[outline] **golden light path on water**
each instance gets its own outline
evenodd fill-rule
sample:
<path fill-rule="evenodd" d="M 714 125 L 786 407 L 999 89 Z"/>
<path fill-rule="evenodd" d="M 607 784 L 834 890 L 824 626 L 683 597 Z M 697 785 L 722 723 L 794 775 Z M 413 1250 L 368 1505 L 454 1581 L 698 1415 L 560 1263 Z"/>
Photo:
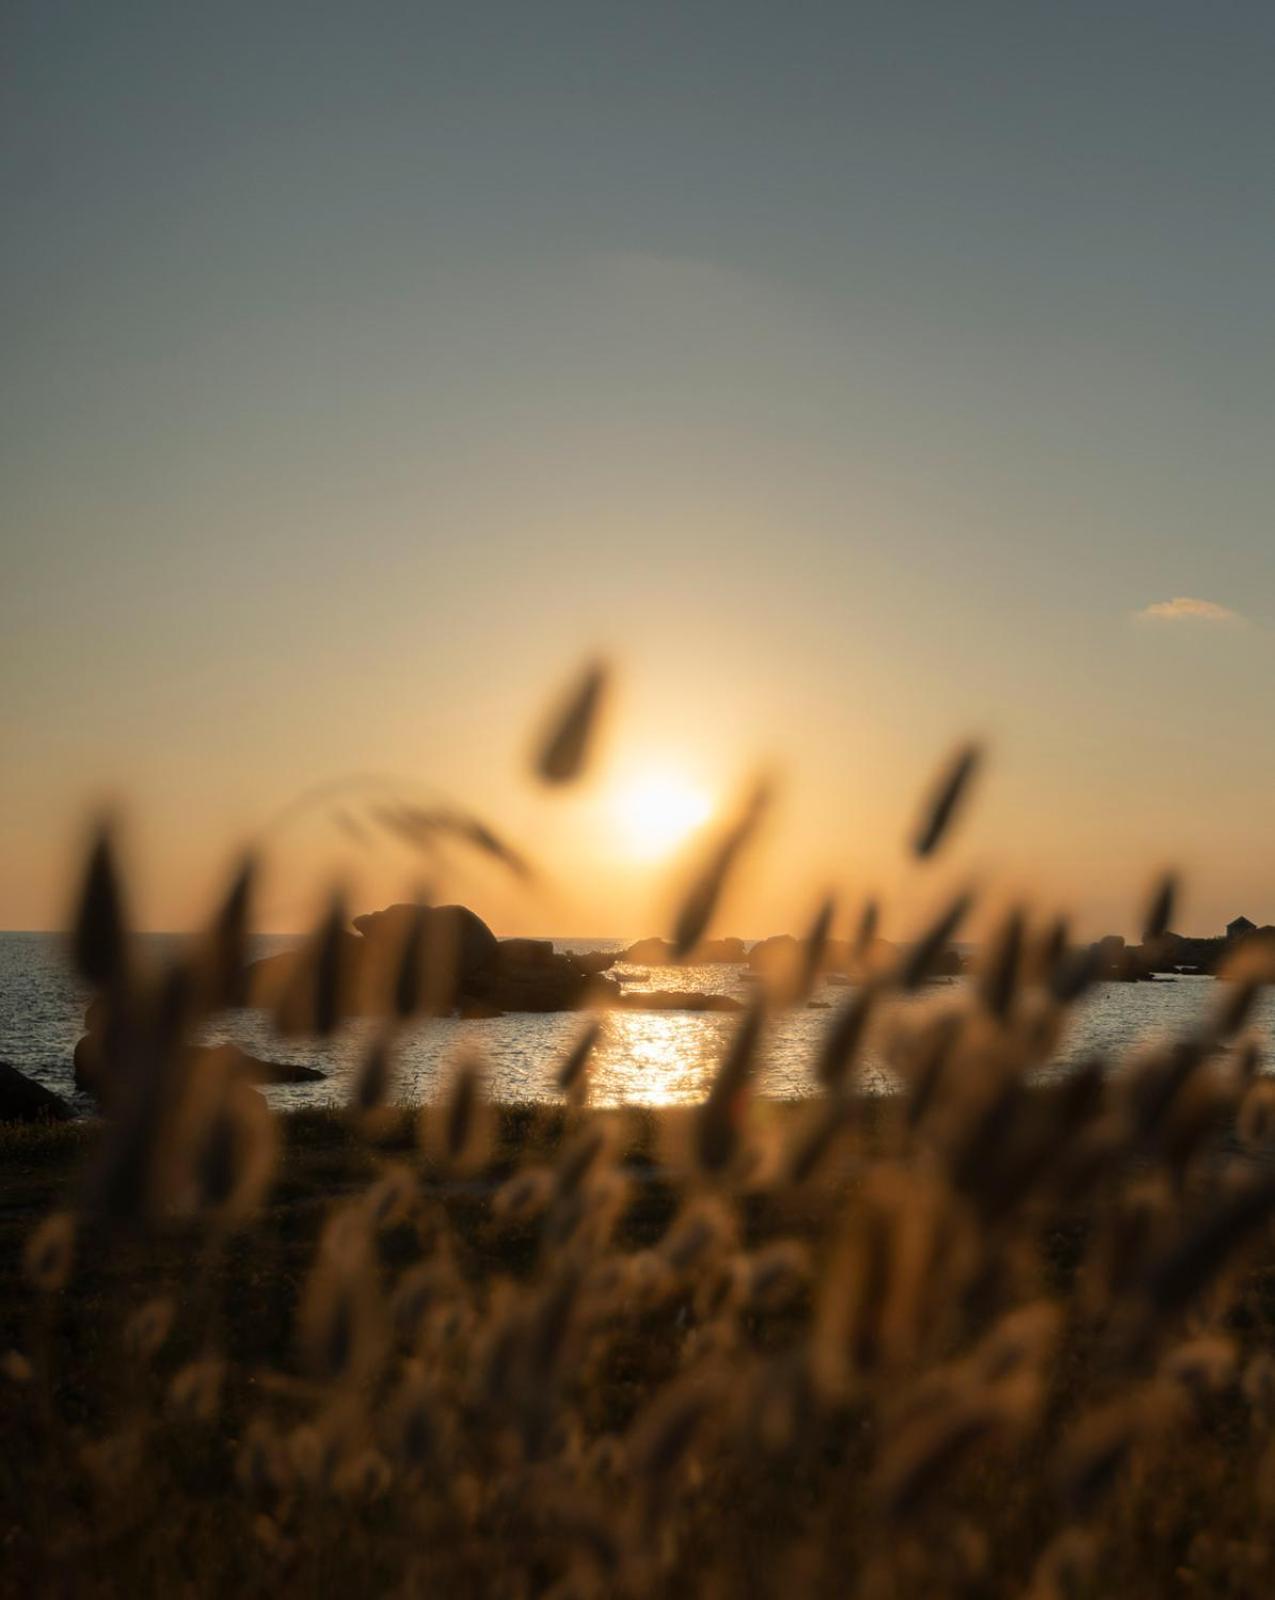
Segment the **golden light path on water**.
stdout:
<path fill-rule="evenodd" d="M 701 1058 L 707 1036 L 725 1035 L 724 1028 L 704 1029 L 706 1018 L 686 1013 L 667 1014 L 630 1012 L 613 1014 L 608 1020 L 604 1057 L 611 1091 L 617 1100 L 634 1105 L 658 1106 L 696 1100 L 702 1096 L 704 1075 Z M 720 1050 L 719 1038 L 713 1037 L 713 1044 Z"/>
<path fill-rule="evenodd" d="M 484 1020 L 435 1019 L 404 1032 L 398 1053 L 393 1098 L 406 1105 L 437 1100 L 459 1055 L 469 1054 L 484 1064 L 492 1098 L 502 1102 L 559 1102 L 556 1071 L 586 1021 L 576 1013 L 512 1014 Z M 655 1106 L 693 1102 L 703 1098 L 739 1019 L 737 1014 L 622 1009 L 606 1013 L 591 1068 L 591 1098 L 596 1105 Z M 75 1090 L 70 1061 L 82 1029 L 85 999 L 68 977 L 59 941 L 35 936 L 10 936 L 0 942 L 0 978 L 7 972 L 13 1005 L 0 1009 L 0 1054 L 88 1111 L 91 1104 Z M 1093 1053 L 1115 1058 L 1139 1040 L 1179 1035 L 1196 1025 L 1218 998 L 1214 980 L 1188 977 L 1169 982 L 1100 985 L 1080 1004 L 1055 1057 L 1060 1069 Z M 279 1038 L 264 1013 L 249 1011 L 220 1018 L 208 1037 L 235 1040 L 259 1056 L 317 1066 L 327 1074 L 322 1082 L 269 1087 L 265 1097 L 279 1109 L 344 1105 L 377 1024 L 369 1021 L 351 1023 L 326 1045 Z M 842 985 L 822 985 L 815 996 L 822 1009 L 780 1012 L 769 1019 L 758 1064 L 757 1089 L 762 1097 L 790 1098 L 815 1092 L 811 1065 L 836 1008 L 855 992 Z M 627 993 L 674 988 L 724 995 L 745 1003 L 753 991 L 738 965 L 640 969 L 617 966 Z M 857 1082 L 868 1092 L 886 1090 L 891 1084 L 873 1041 L 868 1042 Z M 1251 1020 L 1269 1038 L 1275 1035 L 1275 993 L 1266 994 Z M 935 989 L 927 1001 L 939 1004 L 961 1000 L 959 987 Z"/>
<path fill-rule="evenodd" d="M 578 1014 L 522 1014 L 483 1020 L 437 1019 L 405 1035 L 400 1052 L 394 1097 L 404 1103 L 430 1102 L 440 1095 L 456 1058 L 469 1053 L 483 1062 L 494 1100 L 558 1102 L 554 1073 L 585 1022 Z M 740 1018 L 736 1014 L 618 1010 L 607 1014 L 591 1066 L 591 1100 L 595 1105 L 652 1107 L 696 1102 L 704 1097 Z M 1217 995 L 1212 979 L 1188 978 L 1172 983 L 1103 985 L 1078 1008 L 1071 1029 L 1059 1043 L 1054 1071 L 1096 1053 L 1117 1057 L 1139 1040 L 1178 1034 L 1198 1022 Z M 755 1089 L 762 1098 L 795 1098 L 816 1092 L 812 1066 L 834 1009 L 854 991 L 839 986 L 822 992 L 824 1009 L 779 1012 L 769 1021 L 758 1064 Z M 334 1044 L 322 1048 L 286 1046 L 270 1034 L 265 1023 L 248 1014 L 234 1021 L 233 1035 L 261 1053 L 314 1063 L 331 1074 L 325 1083 L 267 1090 L 269 1100 L 277 1106 L 342 1104 L 371 1034 L 371 1024 L 353 1023 Z M 859 1065 L 857 1083 L 864 1092 L 889 1092 L 894 1082 L 871 1040 Z M 678 975 L 651 973 L 651 986 L 692 986 L 711 969 L 691 969 Z M 1266 995 L 1253 1021 L 1270 1036 L 1275 1032 L 1275 995 Z M 726 968 L 715 976 L 719 985 L 747 994 L 736 969 Z M 932 996 L 960 998 L 957 987 Z"/>

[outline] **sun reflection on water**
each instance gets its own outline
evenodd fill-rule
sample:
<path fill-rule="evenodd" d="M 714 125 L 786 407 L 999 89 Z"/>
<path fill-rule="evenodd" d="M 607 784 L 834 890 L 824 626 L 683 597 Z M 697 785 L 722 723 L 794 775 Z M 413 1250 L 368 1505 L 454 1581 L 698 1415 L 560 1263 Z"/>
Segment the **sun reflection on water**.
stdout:
<path fill-rule="evenodd" d="M 654 1106 L 693 1102 L 703 1097 L 706 1077 L 718 1059 L 728 1031 L 729 1018 L 684 1013 L 614 1012 L 608 1018 L 595 1063 L 594 1081 L 605 1084 L 606 1097 L 618 1102 Z"/>

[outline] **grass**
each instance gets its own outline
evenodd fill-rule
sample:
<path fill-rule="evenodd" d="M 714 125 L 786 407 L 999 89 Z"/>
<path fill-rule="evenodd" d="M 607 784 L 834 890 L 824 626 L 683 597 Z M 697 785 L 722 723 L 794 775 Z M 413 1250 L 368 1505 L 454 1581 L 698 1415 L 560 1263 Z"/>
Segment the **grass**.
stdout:
<path fill-rule="evenodd" d="M 107 1594 L 268 1589 L 546 1593 L 569 1578 L 575 1592 L 698 1593 L 697 1574 L 711 1566 L 728 1593 L 772 1594 L 802 1576 L 808 1590 L 877 1595 L 1054 1593 L 1249 1594 L 1269 1526 L 1273 1461 L 1264 1412 L 1243 1397 L 1241 1360 L 1275 1346 L 1275 1250 L 1252 1248 L 1214 1330 L 1236 1349 L 1219 1384 L 1178 1385 L 1098 1514 L 1075 1515 L 1058 1486 L 1058 1451 L 1076 1417 L 1145 1378 L 1114 1361 L 1100 1323 L 1066 1330 L 1033 1424 L 1033 1443 L 972 1450 L 932 1503 L 886 1515 L 881 1465 L 894 1408 L 915 1384 L 916 1372 L 896 1372 L 878 1395 L 850 1390 L 817 1400 L 794 1361 L 820 1315 L 809 1285 L 774 1307 L 734 1308 L 734 1341 L 688 1358 L 688 1348 L 721 1320 L 705 1293 L 715 1274 L 686 1274 L 667 1299 L 611 1319 L 597 1350 L 575 1349 L 579 1370 L 554 1396 L 576 1434 L 568 1500 L 561 1484 L 529 1490 L 527 1475 L 549 1470 L 509 1418 L 471 1398 L 451 1420 L 480 1438 L 448 1445 L 453 1482 L 396 1467 L 385 1485 L 379 1467 L 394 1456 L 369 1445 L 368 1413 L 396 1399 L 387 1373 L 364 1376 L 360 1397 L 330 1376 L 316 1383 L 296 1332 L 326 1222 L 404 1160 L 416 1164 L 416 1214 L 377 1230 L 375 1276 L 386 1292 L 443 1239 L 476 1318 L 464 1337 L 481 1346 L 481 1326 L 511 1294 L 538 1306 L 547 1272 L 542 1221 L 500 1220 L 500 1185 L 520 1168 L 553 1168 L 578 1134 L 568 1113 L 516 1106 L 498 1111 L 483 1172 L 459 1176 L 415 1161 L 410 1117 L 367 1141 L 357 1121 L 339 1112 L 288 1115 L 269 1199 L 249 1229 L 213 1241 L 200 1220 L 121 1232 L 85 1225 L 68 1288 L 34 1297 L 23 1273 L 23 1248 L 36 1224 L 77 1194 L 103 1128 L 88 1123 L 7 1128 L 0 1138 L 0 1347 L 33 1352 L 34 1380 L 4 1386 L 6 1449 L 0 1461 L 0 1521 L 6 1594 L 41 1589 Z M 825 1274 L 835 1271 L 839 1208 L 864 1205 L 872 1174 L 897 1167 L 901 1106 L 867 1101 L 835 1205 L 827 1188 L 799 1197 L 762 1188 L 731 1199 L 739 1224 L 736 1263 L 798 1240 Z M 610 1114 L 618 1169 L 632 1181 L 609 1248 L 620 1259 L 646 1259 L 683 1219 L 683 1178 L 655 1162 L 679 1137 L 666 1113 Z M 1033 1217 L 1039 1251 L 1019 1284 L 1018 1299 L 1077 1310 L 1105 1220 L 1093 1197 Z M 700 1458 L 674 1457 L 668 1483 L 635 1490 L 631 1475 L 676 1397 L 685 1402 L 688 1367 L 710 1399 L 697 1436 Z M 369 1479 L 357 1487 L 336 1468 L 302 1483 L 295 1464 L 246 1466 L 262 1415 L 295 1455 L 328 1428 Z M 172 1380 L 213 1346 L 231 1373 L 214 1419 L 192 1423 L 172 1416 Z M 129 1353 L 129 1320 L 158 1300 L 176 1306 L 174 1323 L 154 1357 Z M 753 1426 L 774 1436 L 743 1449 L 728 1385 L 755 1386 Z M 623 1441 L 630 1476 L 611 1481 L 587 1450 Z M 768 1118 L 790 1140 L 807 1108 L 782 1107 Z M 1041 1557 L 1076 1571 L 1048 1590 Z M 472 1345 L 451 1377 L 479 1369 Z"/>
<path fill-rule="evenodd" d="M 751 1095 L 764 1005 L 799 1001 L 823 957 L 833 908 L 821 906 L 796 969 L 740 1018 L 702 1103 L 655 1113 L 588 1108 L 589 1033 L 548 1075 L 566 1089 L 561 1108 L 487 1106 L 477 1063 L 459 1060 L 439 1102 L 418 1115 L 389 1107 L 395 1028 L 423 1010 L 441 965 L 420 911 L 395 958 L 389 1015 L 355 1079 L 349 1110 L 274 1118 L 228 1063 L 183 1049 L 204 1018 L 239 994 L 250 929 L 251 863 L 237 874 L 203 941 L 156 972 L 139 972 L 109 838 L 94 842 L 72 943 L 79 974 L 101 992 L 95 1052 L 113 1110 L 107 1122 L 0 1133 L 0 1553 L 0 1594 L 436 1594 L 523 1600 L 708 1596 L 992 1600 L 1264 1593 L 1275 1532 L 1275 1093 L 1245 1022 L 1275 967 L 1269 950 L 1250 949 L 1195 1033 L 1123 1061 L 1091 1061 L 1051 1087 L 1031 1087 L 1096 969 L 1059 920 L 1007 915 L 972 983 L 933 1008 L 907 1004 L 941 962 L 970 901 L 957 895 L 908 948 L 876 960 L 874 905 L 860 919 L 861 984 L 828 1019 L 804 1103 L 775 1107 Z M 279 1025 L 327 1036 L 349 1010 L 343 911 L 336 900 L 300 954 L 279 1007 Z M 676 932 L 686 949 L 701 937 L 766 803 L 760 786 L 693 874 Z M 604 679 L 593 674 L 548 732 L 541 776 L 567 783 L 583 765 Z M 966 749 L 939 782 L 914 837 L 918 859 L 942 845 L 977 759 Z M 860 1093 L 855 1067 L 869 1031 L 902 1090 L 889 1100 Z M 1149 901 L 1147 944 L 1170 924 L 1176 884 L 1164 878 Z"/>

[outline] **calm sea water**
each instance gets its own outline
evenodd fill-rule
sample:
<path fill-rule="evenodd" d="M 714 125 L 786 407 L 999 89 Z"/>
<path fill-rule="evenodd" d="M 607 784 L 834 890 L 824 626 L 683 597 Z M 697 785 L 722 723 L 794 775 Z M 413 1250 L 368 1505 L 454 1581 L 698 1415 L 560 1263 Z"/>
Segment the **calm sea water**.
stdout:
<path fill-rule="evenodd" d="M 487 1062 L 493 1095 L 500 1100 L 554 1100 L 553 1071 L 581 1027 L 579 1016 L 512 1014 L 489 1020 L 434 1019 L 403 1035 L 395 1099 L 423 1103 L 436 1095 L 457 1052 L 472 1048 Z M 66 968 L 61 941 L 53 935 L 0 933 L 0 1057 L 88 1111 L 90 1104 L 74 1087 L 71 1052 L 83 1029 L 84 996 Z M 690 1102 L 703 1094 L 736 1019 L 722 1014 L 623 1011 L 608 1015 L 593 1067 L 593 1095 L 600 1104 Z M 1102 984 L 1081 1003 L 1053 1067 L 1059 1071 L 1094 1050 L 1116 1055 L 1137 1041 L 1182 1030 L 1201 1017 L 1213 996 L 1213 979 L 1183 978 L 1149 984 Z M 267 1097 L 277 1108 L 340 1104 L 367 1041 L 370 1024 L 352 1023 L 334 1042 L 314 1046 L 276 1038 L 264 1014 L 248 1010 L 221 1017 L 205 1036 L 213 1043 L 232 1039 L 259 1056 L 314 1065 L 330 1074 L 324 1082 L 268 1088 Z M 761 1082 L 763 1092 L 780 1098 L 811 1093 L 810 1065 L 830 1012 L 805 1009 L 776 1017 L 770 1029 Z M 738 967 L 712 966 L 640 971 L 620 966 L 613 970 L 629 990 L 676 988 L 747 996 L 751 990 Z M 560 950 L 621 948 L 621 940 L 555 940 Z M 888 1089 L 889 1076 L 869 1052 L 863 1077 L 870 1087 Z M 1267 994 L 1255 1020 L 1270 1035 L 1275 1033 L 1275 995 Z M 815 997 L 837 1005 L 848 993 L 844 987 L 825 986 Z M 259 940 L 260 954 L 288 947 L 293 940 L 276 936 Z M 156 954 L 172 940 L 150 936 Z"/>

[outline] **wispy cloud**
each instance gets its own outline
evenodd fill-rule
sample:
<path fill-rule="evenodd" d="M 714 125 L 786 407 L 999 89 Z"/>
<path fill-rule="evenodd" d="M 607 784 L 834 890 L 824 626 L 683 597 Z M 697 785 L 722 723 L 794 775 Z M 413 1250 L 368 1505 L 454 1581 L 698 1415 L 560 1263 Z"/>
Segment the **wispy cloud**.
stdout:
<path fill-rule="evenodd" d="M 1135 614 L 1136 619 L 1163 622 L 1194 622 L 1218 624 L 1242 624 L 1245 619 L 1233 609 L 1208 600 L 1192 597 L 1182 596 L 1150 604 Z"/>

